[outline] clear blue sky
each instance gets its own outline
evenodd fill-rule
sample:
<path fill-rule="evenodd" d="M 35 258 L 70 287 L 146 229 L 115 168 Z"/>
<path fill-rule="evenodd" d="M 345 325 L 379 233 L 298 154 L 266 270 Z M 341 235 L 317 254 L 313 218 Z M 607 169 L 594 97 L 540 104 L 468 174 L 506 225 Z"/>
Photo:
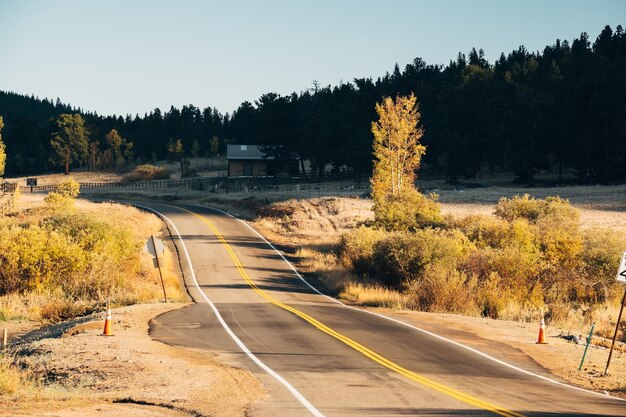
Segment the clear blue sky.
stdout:
<path fill-rule="evenodd" d="M 403 1 L 334 0 L 306 1 L 226 1 L 56 1 L 0 0 L 0 90 L 53 98 L 102 114 L 143 114 L 158 106 L 162 109 L 187 104 L 216 107 L 222 112 L 232 112 L 244 100 L 252 102 L 265 92 L 289 93 L 309 88 L 313 79 L 331 85 L 358 77 L 378 77 L 391 70 L 396 61 L 402 68 L 416 57 L 421 57 L 428 63 L 448 63 L 460 51 L 467 52 L 474 46 L 483 48 L 490 62 L 523 44 L 531 51 L 541 50 L 557 38 L 571 40 L 585 30 L 593 41 L 604 26 L 626 25 L 626 1 L 529 0 Z"/>

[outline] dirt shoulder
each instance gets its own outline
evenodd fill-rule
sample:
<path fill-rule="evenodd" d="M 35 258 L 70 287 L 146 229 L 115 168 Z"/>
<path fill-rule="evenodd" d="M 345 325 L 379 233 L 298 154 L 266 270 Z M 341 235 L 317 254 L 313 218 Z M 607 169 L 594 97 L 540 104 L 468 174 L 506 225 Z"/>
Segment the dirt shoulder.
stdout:
<path fill-rule="evenodd" d="M 213 359 L 209 353 L 174 347 L 152 340 L 148 334 L 149 321 L 158 315 L 187 305 L 180 303 L 156 303 L 136 305 L 113 310 L 113 337 L 101 336 L 103 323 L 100 315 L 75 320 L 23 336 L 27 341 L 17 347 L 18 360 L 35 376 L 44 381 L 42 390 L 7 402 L 0 414 L 18 416 L 105 416 L 109 417 L 144 416 L 243 416 L 250 403 L 266 396 L 263 388 L 248 371 L 226 366 Z"/>

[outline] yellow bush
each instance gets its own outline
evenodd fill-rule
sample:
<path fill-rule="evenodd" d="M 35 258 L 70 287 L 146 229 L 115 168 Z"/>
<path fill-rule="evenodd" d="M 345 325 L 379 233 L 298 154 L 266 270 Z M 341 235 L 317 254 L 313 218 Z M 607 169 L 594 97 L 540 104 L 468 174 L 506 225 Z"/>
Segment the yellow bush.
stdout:
<path fill-rule="evenodd" d="M 434 265 L 426 268 L 420 278 L 410 282 L 406 292 L 411 301 L 413 308 L 424 311 L 441 312 L 448 312 L 472 314 L 478 314 L 478 309 L 475 302 L 476 280 L 469 278 L 463 273 L 455 269 L 450 269 L 442 265 Z"/>
<path fill-rule="evenodd" d="M 344 266 L 352 269 L 358 274 L 368 274 L 374 271 L 372 257 L 374 253 L 374 248 L 377 243 L 388 236 L 389 233 L 381 230 L 375 229 L 368 227 L 362 226 L 341 236 L 340 241 L 338 246 L 340 258 Z"/>
<path fill-rule="evenodd" d="M 80 194 L 80 184 L 71 178 L 71 177 L 61 182 L 55 186 L 55 190 L 48 193 L 44 200 L 49 206 L 59 208 L 67 208 L 72 206 L 76 197 Z"/>
<path fill-rule="evenodd" d="M 54 210 L 38 212 L 30 218 L 3 221 L 0 225 L 0 295 L 16 293 L 25 294 L 35 292 L 46 296 L 37 306 L 36 314 L 45 320 L 56 321 L 89 312 L 110 295 L 127 301 L 139 297 L 136 293 L 146 291 L 141 282 L 133 282 L 140 267 L 140 250 L 142 242 L 127 228 L 100 220 L 95 215 L 80 213 L 58 207 Z M 24 219 L 38 222 L 31 225 Z"/>
<path fill-rule="evenodd" d="M 122 181 L 125 182 L 146 181 L 153 180 L 166 179 L 170 178 L 170 173 L 168 169 L 148 164 L 144 164 L 138 166 L 131 172 L 123 176 Z"/>
<path fill-rule="evenodd" d="M 506 198 L 501 198 L 495 208 L 494 214 L 498 217 L 505 220 L 510 221 L 517 219 L 525 219 L 531 223 L 535 223 L 540 219 L 547 216 L 551 216 L 560 220 L 577 226 L 579 217 L 579 211 L 570 205 L 568 200 L 557 197 L 547 197 L 543 200 L 534 198 L 525 193 L 523 196 L 517 195 L 510 199 Z"/>
<path fill-rule="evenodd" d="M 441 227 L 445 225 L 444 219 L 440 212 L 440 206 L 436 201 L 438 196 L 432 195 L 428 198 L 414 189 L 409 189 L 398 195 L 386 195 L 383 200 L 375 201 L 374 208 L 375 221 L 377 225 L 389 231 L 413 231 L 421 228 L 430 227 Z"/>
<path fill-rule="evenodd" d="M 435 266 L 443 267 L 450 271 L 454 270 L 466 255 L 472 250 L 473 246 L 463 234 L 456 230 L 446 231 L 431 229 L 422 229 L 409 234 L 391 234 L 386 238 L 375 245 L 373 259 L 377 276 L 381 283 L 391 287 L 400 288 L 409 281 L 420 280 L 426 269 Z"/>
<path fill-rule="evenodd" d="M 13 225 L 0 230 L 0 295 L 12 292 L 24 292 L 43 289 L 52 286 L 58 285 L 58 281 L 63 281 L 62 277 L 72 276 L 76 273 L 83 271 L 87 265 L 87 258 L 81 249 L 59 233 L 51 233 L 35 225 Z"/>
<path fill-rule="evenodd" d="M 362 227 L 342 236 L 338 252 L 343 264 L 365 280 L 388 289 L 402 290 L 410 305 L 421 310 L 463 312 L 467 314 L 479 313 L 493 318 L 528 319 L 535 316 L 541 307 L 554 308 L 555 320 L 570 320 L 570 315 L 564 313 L 566 307 L 592 311 L 599 305 L 617 302 L 623 288 L 614 281 L 615 267 L 626 244 L 624 236 L 605 230 L 582 231 L 579 226 L 579 213 L 569 202 L 558 197 L 551 197 L 541 200 L 525 195 L 499 201 L 494 217 L 478 216 L 450 220 L 445 229 L 422 228 L 414 219 L 414 212 L 401 209 L 407 200 L 386 206 L 377 220 L 384 219 L 383 225 L 389 230 L 401 230 L 389 232 Z"/>

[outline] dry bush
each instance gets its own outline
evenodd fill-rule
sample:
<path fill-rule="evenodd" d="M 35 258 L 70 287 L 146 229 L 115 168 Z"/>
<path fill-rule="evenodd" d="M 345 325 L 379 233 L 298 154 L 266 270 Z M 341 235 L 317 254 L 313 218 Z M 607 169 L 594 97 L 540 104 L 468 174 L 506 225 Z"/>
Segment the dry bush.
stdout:
<path fill-rule="evenodd" d="M 429 268 L 442 267 L 449 271 L 455 270 L 458 265 L 473 248 L 471 242 L 460 232 L 453 230 L 422 229 L 409 234 L 397 233 L 391 233 L 375 245 L 372 260 L 372 267 L 380 283 L 391 288 L 401 289 L 408 281 L 421 281 Z"/>
<path fill-rule="evenodd" d="M 59 294 L 48 299 L 48 301 L 41 305 L 39 314 L 41 319 L 46 322 L 54 323 L 89 314 L 97 310 L 97 304 L 94 302 L 87 302 L 83 300 L 78 300 L 63 296 L 63 294 Z"/>
<path fill-rule="evenodd" d="M 476 279 L 467 277 L 464 273 L 454 269 L 450 269 L 444 265 L 439 265 L 435 264 L 427 268 L 421 275 L 419 279 L 414 280 L 407 285 L 406 295 L 410 300 L 410 306 L 414 309 L 425 311 L 463 313 L 472 315 L 476 315 L 479 309 L 476 305 L 475 299 L 475 295 L 477 284 Z"/>
<path fill-rule="evenodd" d="M 367 275 L 375 271 L 373 267 L 373 258 L 375 246 L 390 234 L 382 230 L 375 229 L 368 227 L 362 226 L 341 236 L 338 247 L 340 258 L 344 266 L 351 269 L 358 275 Z"/>
<path fill-rule="evenodd" d="M 166 179 L 170 179 L 170 171 L 164 167 L 160 167 L 148 164 L 144 164 L 138 166 L 130 172 L 126 174 L 122 177 L 122 182 L 129 182 L 144 181 Z"/>
<path fill-rule="evenodd" d="M 321 250 L 321 248 L 301 247 L 295 254 L 300 260 L 301 267 L 307 272 L 313 272 L 320 278 L 327 289 L 335 293 L 341 292 L 347 284 L 355 280 L 356 276 L 342 265 L 334 252 Z"/>

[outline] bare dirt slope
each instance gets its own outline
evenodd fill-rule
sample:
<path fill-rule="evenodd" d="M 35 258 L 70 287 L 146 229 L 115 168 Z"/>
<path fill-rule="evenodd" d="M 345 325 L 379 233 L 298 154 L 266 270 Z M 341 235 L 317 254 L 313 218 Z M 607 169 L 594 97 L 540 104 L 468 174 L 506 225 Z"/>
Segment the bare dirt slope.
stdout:
<path fill-rule="evenodd" d="M 105 416 L 109 417 L 144 416 L 243 416 L 250 403 L 265 397 L 264 389 L 248 371 L 225 366 L 215 360 L 207 353 L 173 347 L 151 340 L 148 334 L 148 323 L 152 317 L 185 305 L 157 303 L 120 308 L 113 311 L 113 337 L 102 337 L 102 321 L 74 320 L 83 323 L 73 326 L 66 324 L 55 329 L 63 331 L 62 336 L 49 331 L 35 333 L 32 341 L 20 346 L 22 353 L 28 352 L 19 360 L 36 375 L 47 381 L 45 390 L 32 397 L 16 399 L 3 405 L 5 415 L 24 416 Z"/>

